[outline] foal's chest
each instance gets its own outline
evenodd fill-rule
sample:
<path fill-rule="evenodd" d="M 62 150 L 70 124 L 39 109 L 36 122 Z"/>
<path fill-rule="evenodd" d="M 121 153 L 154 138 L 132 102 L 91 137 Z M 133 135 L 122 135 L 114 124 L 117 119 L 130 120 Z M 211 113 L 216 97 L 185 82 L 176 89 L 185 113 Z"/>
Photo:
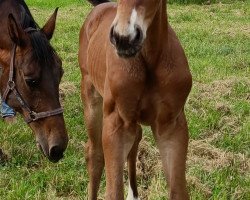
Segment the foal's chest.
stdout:
<path fill-rule="evenodd" d="M 168 78 L 171 78 L 171 72 L 166 69 L 148 71 L 142 66 L 137 66 L 137 68 L 128 69 L 123 69 L 112 74 L 110 85 L 111 90 L 115 99 L 116 104 L 120 113 L 122 117 L 128 120 L 135 120 L 141 123 L 148 124 L 152 124 L 156 119 L 159 114 L 163 112 L 171 112 L 171 108 L 169 98 L 168 99 L 169 87 L 170 87 Z"/>

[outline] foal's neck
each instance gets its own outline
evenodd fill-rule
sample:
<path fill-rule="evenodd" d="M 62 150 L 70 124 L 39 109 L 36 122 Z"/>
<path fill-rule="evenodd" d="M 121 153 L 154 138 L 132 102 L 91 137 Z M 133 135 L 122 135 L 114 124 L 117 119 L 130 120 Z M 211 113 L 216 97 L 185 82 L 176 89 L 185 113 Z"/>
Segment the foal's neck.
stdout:
<path fill-rule="evenodd" d="M 158 9 L 151 24 L 148 29 L 144 47 L 143 48 L 142 55 L 149 66 L 156 66 L 159 61 L 159 59 L 162 54 L 163 49 L 165 48 L 167 44 L 168 32 L 168 26 L 166 8 L 166 0 L 162 0 L 161 4 Z"/>

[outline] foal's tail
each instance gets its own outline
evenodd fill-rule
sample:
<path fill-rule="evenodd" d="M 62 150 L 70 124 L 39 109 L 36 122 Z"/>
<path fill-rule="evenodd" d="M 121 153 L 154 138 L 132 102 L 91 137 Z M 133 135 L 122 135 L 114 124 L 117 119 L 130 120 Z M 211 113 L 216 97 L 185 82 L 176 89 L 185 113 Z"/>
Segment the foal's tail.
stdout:
<path fill-rule="evenodd" d="M 92 5 L 96 6 L 100 4 L 110 2 L 109 0 L 88 0 Z"/>

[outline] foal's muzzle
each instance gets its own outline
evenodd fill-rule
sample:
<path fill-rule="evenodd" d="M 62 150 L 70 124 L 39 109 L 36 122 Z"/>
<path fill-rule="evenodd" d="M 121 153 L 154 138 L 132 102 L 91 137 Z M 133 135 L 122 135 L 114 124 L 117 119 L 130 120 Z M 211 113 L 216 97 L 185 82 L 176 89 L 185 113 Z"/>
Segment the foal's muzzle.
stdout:
<path fill-rule="evenodd" d="M 136 32 L 134 37 L 132 39 L 131 35 L 125 36 L 123 36 L 118 33 L 114 30 L 114 26 L 112 26 L 110 33 L 110 40 L 116 49 L 117 53 L 120 57 L 127 58 L 133 57 L 141 50 L 143 39 L 143 34 L 142 30 L 139 26 L 135 26 L 135 30 Z"/>

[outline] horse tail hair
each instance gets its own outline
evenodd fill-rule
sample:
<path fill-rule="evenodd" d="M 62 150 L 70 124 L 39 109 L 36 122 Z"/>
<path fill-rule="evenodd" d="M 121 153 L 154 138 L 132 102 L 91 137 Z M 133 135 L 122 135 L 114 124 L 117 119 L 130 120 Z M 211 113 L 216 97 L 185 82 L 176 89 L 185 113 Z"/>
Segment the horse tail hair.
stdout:
<path fill-rule="evenodd" d="M 87 0 L 94 6 L 96 6 L 100 4 L 110 2 L 109 0 Z"/>

